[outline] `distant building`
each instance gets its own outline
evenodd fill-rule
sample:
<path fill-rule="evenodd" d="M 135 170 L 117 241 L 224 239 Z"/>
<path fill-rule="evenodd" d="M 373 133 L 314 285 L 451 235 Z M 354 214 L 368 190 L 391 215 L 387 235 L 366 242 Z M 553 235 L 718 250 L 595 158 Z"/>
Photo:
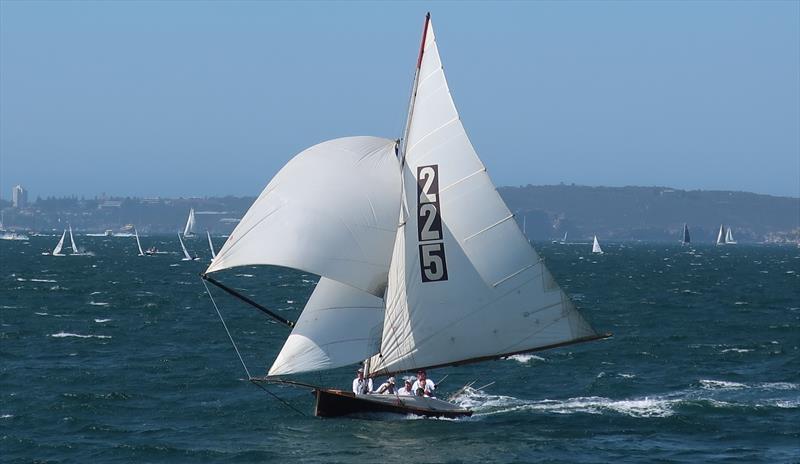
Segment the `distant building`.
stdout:
<path fill-rule="evenodd" d="M 14 208 L 23 208 L 27 207 L 28 203 L 28 194 L 27 190 L 20 185 L 15 185 L 12 190 L 12 202 Z"/>

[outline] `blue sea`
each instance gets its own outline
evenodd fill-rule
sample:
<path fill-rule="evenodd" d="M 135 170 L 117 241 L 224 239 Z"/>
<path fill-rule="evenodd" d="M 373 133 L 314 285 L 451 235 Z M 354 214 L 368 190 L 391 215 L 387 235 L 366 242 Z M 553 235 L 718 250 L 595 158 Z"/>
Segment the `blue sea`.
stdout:
<path fill-rule="evenodd" d="M 53 248 L 59 237 L 32 237 L 29 242 L 0 241 L 0 462 L 137 462 L 293 462 L 316 463 L 393 462 L 695 463 L 722 462 L 773 463 L 800 462 L 800 248 L 754 245 L 684 247 L 654 243 L 603 243 L 605 255 L 591 255 L 591 244 L 535 244 L 556 278 L 597 331 L 615 333 L 611 339 L 489 362 L 428 372 L 435 381 L 447 376 L 439 388 L 441 397 L 474 380 L 473 387 L 455 400 L 474 409 L 474 417 L 456 420 L 389 417 L 320 419 L 312 416 L 313 399 L 307 390 L 283 386 L 267 387 L 290 407 L 249 382 L 198 276 L 209 262 L 205 237 L 188 240 L 187 247 L 201 256 L 200 262 L 182 262 L 175 236 L 142 237 L 143 247 L 155 246 L 169 253 L 138 258 L 134 238 L 77 236 L 77 241 L 94 255 L 55 257 L 40 254 Z M 243 268 L 223 272 L 218 278 L 292 320 L 297 318 L 318 277 L 282 268 Z M 212 292 L 253 375 L 263 375 L 289 331 L 217 290 Z M 352 366 L 298 379 L 345 389 L 351 384 Z"/>

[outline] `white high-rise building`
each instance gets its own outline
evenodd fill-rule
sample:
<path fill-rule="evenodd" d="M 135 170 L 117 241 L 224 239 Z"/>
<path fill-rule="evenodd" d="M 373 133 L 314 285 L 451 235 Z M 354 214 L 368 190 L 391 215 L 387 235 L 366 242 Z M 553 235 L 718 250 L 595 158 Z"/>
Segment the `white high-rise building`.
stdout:
<path fill-rule="evenodd" d="M 28 194 L 27 190 L 20 185 L 15 185 L 12 190 L 12 202 L 14 208 L 25 208 L 28 203 Z"/>

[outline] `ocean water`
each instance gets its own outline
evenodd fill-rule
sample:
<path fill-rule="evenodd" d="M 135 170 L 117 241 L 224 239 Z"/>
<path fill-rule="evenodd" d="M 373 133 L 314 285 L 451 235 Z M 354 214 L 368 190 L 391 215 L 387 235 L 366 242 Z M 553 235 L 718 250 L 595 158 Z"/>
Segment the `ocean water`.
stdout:
<path fill-rule="evenodd" d="M 460 395 L 455 401 L 475 409 L 474 417 L 456 420 L 385 417 L 366 419 L 323 419 L 312 417 L 312 397 L 307 390 L 272 385 L 268 390 L 297 409 L 291 409 L 243 379 L 245 375 L 198 276 L 209 260 L 204 236 L 187 242 L 187 247 L 197 251 L 203 261 L 181 262 L 175 237 L 141 237 L 145 248 L 154 244 L 171 253 L 137 258 L 133 238 L 76 237 L 94 256 L 41 256 L 56 243 L 58 237 L 32 237 L 29 242 L 0 242 L 0 461 L 7 462 L 444 462 L 756 462 L 800 462 L 800 248 L 744 245 L 729 247 L 605 243 L 606 255 L 590 255 L 590 245 L 536 244 L 554 275 L 596 329 L 615 333 L 612 339 L 428 373 L 435 380 L 448 376 L 439 388 L 442 395 L 474 380 L 476 385 L 495 384 Z M 219 278 L 294 320 L 315 285 L 317 277 L 286 269 L 246 268 L 224 272 Z M 213 292 L 253 375 L 263 374 L 289 331 L 217 291 Z M 352 367 L 302 377 L 304 381 L 347 388 L 352 380 Z"/>

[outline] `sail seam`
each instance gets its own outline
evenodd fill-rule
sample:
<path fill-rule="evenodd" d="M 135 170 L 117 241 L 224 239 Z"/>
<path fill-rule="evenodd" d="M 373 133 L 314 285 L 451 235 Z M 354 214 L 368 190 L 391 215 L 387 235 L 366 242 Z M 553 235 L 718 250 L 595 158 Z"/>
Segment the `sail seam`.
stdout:
<path fill-rule="evenodd" d="M 445 187 L 440 189 L 440 194 L 445 191 L 446 191 L 452 187 L 474 176 L 486 171 L 486 167 L 482 167 L 482 168 L 456 181 L 450 184 Z"/>
<path fill-rule="evenodd" d="M 493 228 L 514 217 L 512 213 L 510 215 L 483 229 L 465 238 L 464 241 L 465 242 L 489 230 Z"/>
<path fill-rule="evenodd" d="M 442 125 L 435 129 L 431 131 L 416 142 L 412 146 L 407 149 L 406 153 L 410 152 L 420 143 L 429 137 L 437 132 L 453 123 L 459 120 L 458 114 L 456 116 Z"/>
<path fill-rule="evenodd" d="M 535 263 L 530 264 L 515 272 L 503 278 L 491 286 L 496 287 L 506 281 L 537 265 L 540 261 Z"/>

